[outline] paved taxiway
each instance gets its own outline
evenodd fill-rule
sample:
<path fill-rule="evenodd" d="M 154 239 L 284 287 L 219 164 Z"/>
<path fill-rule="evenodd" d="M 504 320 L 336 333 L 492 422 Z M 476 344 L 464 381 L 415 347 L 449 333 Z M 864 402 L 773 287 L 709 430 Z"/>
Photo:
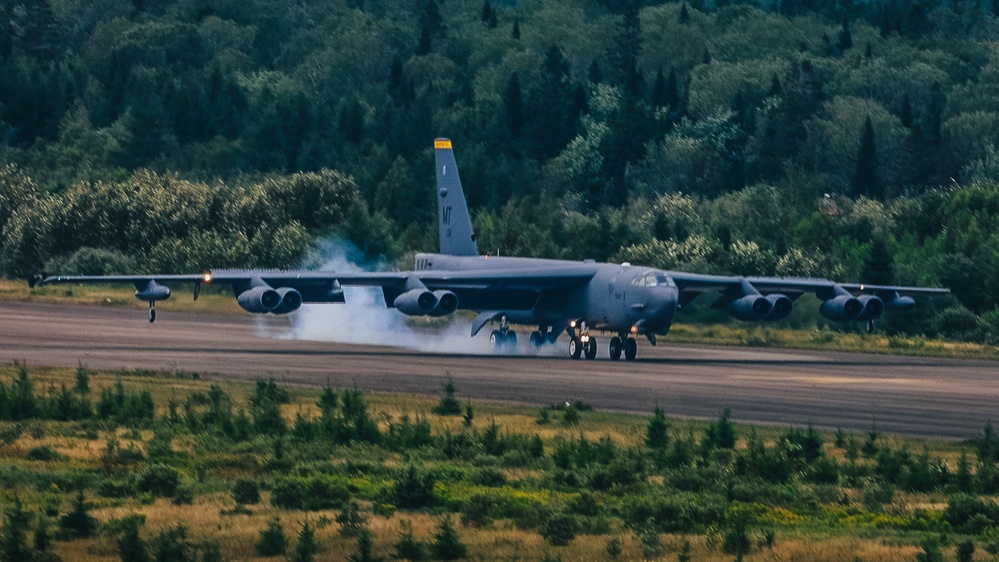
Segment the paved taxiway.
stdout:
<path fill-rule="evenodd" d="M 158 321 L 150 326 L 143 311 L 129 308 L 45 304 L 0 301 L 0 363 L 25 360 L 31 365 L 72 366 L 80 364 L 99 369 L 140 368 L 197 372 L 205 378 L 255 379 L 269 376 L 284 383 L 345 386 L 354 385 L 367 390 L 437 394 L 447 373 L 454 378 L 462 398 L 512 401 L 535 405 L 579 399 L 600 409 L 649 413 L 657 402 L 671 415 L 714 419 L 725 406 L 731 408 L 736 421 L 803 425 L 811 421 L 818 427 L 865 431 L 874 425 L 882 432 L 961 439 L 978 433 L 988 419 L 999 420 L 999 362 L 934 359 L 843 353 L 677 345 L 666 342 L 655 348 L 640 343 L 638 360 L 630 363 L 605 360 L 607 336 L 601 338 L 601 359 L 571 361 L 563 355 L 564 336 L 551 356 L 483 356 L 418 352 L 400 348 L 261 337 L 261 321 L 249 315 L 221 315 L 161 311 Z"/>

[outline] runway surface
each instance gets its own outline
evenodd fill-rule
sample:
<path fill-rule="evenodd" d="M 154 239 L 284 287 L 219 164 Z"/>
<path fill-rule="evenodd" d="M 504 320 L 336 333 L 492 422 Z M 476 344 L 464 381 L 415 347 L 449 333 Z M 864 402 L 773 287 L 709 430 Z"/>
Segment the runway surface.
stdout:
<path fill-rule="evenodd" d="M 97 369 L 139 368 L 198 372 L 203 378 L 254 379 L 271 377 L 286 384 L 357 386 L 363 390 L 437 394 L 446 375 L 451 374 L 462 398 L 509 401 L 539 406 L 579 398 L 598 409 L 649 413 L 657 402 L 671 415 L 715 419 L 724 407 L 731 408 L 736 421 L 798 426 L 812 422 L 818 427 L 866 431 L 874 424 L 880 432 L 959 439 L 978 434 L 988 419 L 999 420 L 999 362 L 935 359 L 844 353 L 680 345 L 663 342 L 655 348 L 640 342 L 638 361 L 617 363 L 605 358 L 607 337 L 602 337 L 600 359 L 572 361 L 564 356 L 565 336 L 549 356 L 529 355 L 522 333 L 521 356 L 441 354 L 387 347 L 263 337 L 261 332 L 283 334 L 282 319 L 263 325 L 252 316 L 161 311 L 156 324 L 148 324 L 144 311 L 128 308 L 45 304 L 0 301 L 0 363 L 25 360 L 31 365 L 86 367 Z"/>

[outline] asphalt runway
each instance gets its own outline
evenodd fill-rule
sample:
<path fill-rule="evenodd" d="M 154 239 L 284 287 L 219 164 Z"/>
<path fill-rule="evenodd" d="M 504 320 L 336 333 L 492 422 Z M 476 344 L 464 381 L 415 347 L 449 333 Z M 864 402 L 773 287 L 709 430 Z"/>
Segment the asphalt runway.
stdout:
<path fill-rule="evenodd" d="M 521 334 L 522 355 L 505 356 L 432 353 L 392 347 L 283 339 L 288 319 L 274 319 L 265 324 L 253 316 L 161 311 L 156 324 L 149 324 L 144 311 L 129 308 L 28 303 L 0 301 L 0 362 L 27 361 L 29 365 L 87 367 L 97 369 L 146 369 L 197 372 L 205 379 L 273 379 L 286 384 L 352 386 L 371 391 L 437 394 L 446 375 L 453 376 L 461 398 L 508 401 L 538 406 L 579 399 L 598 409 L 649 413 L 658 402 L 669 415 L 713 419 L 725 407 L 731 408 L 735 421 L 802 426 L 812 421 L 816 427 L 867 431 L 874 425 L 882 433 L 961 439 L 977 435 L 988 419 L 999 420 L 999 362 L 937 359 L 847 353 L 681 345 L 668 343 L 668 337 L 654 348 L 641 341 L 636 362 L 606 360 L 606 336 L 600 338 L 601 352 L 597 360 L 571 360 L 564 356 L 565 336 L 548 356 L 529 355 Z"/>

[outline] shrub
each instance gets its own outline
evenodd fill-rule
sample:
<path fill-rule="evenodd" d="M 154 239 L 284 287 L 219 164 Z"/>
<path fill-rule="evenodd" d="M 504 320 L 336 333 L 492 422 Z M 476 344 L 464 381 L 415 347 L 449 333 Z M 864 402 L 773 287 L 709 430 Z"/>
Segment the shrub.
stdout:
<path fill-rule="evenodd" d="M 944 558 L 940 550 L 940 545 L 938 539 L 932 537 L 925 539 L 921 545 L 922 551 L 916 554 L 916 562 L 943 562 Z"/>
<path fill-rule="evenodd" d="M 957 544 L 956 553 L 957 562 L 972 562 L 974 557 L 975 547 L 975 542 L 970 539 Z"/>
<path fill-rule="evenodd" d="M 405 509 L 417 509 L 432 506 L 435 501 L 434 489 L 435 479 L 434 475 L 428 472 L 420 471 L 412 464 L 410 464 L 397 475 L 390 492 L 393 502 L 399 507 Z"/>
<path fill-rule="evenodd" d="M 174 494 L 171 499 L 171 502 L 176 505 L 188 505 L 192 504 L 195 496 L 192 484 L 188 481 L 187 481 L 180 484 L 176 489 Z"/>
<path fill-rule="evenodd" d="M 139 532 L 140 527 L 144 524 L 144 516 L 142 521 L 134 520 L 131 523 L 124 526 L 122 536 L 118 539 L 117 544 L 119 556 L 122 561 L 137 562 L 149 562 L 149 555 L 146 544 L 142 539 Z"/>
<path fill-rule="evenodd" d="M 280 520 L 278 517 L 274 517 L 268 524 L 266 528 L 260 532 L 260 536 L 256 544 L 256 550 L 259 555 L 267 557 L 280 555 L 285 553 L 287 546 L 287 538 Z"/>
<path fill-rule="evenodd" d="M 153 559 L 157 562 L 187 562 L 195 560 L 195 556 L 193 546 L 188 540 L 186 536 L 186 530 L 184 526 L 179 525 L 161 532 L 153 541 L 152 544 Z"/>
<path fill-rule="evenodd" d="M 574 516 L 568 513 L 563 512 L 550 515 L 544 522 L 539 530 L 539 534 L 547 541 L 554 546 L 566 546 L 574 540 L 578 527 L 578 523 Z"/>
<path fill-rule="evenodd" d="M 497 468 L 491 467 L 484 467 L 475 472 L 472 477 L 473 483 L 483 486 L 492 487 L 499 487 L 505 485 L 507 481 L 505 474 Z"/>
<path fill-rule="evenodd" d="M 647 446 L 653 449 L 664 449 L 668 444 L 668 423 L 663 410 L 656 404 L 652 418 L 648 423 L 645 442 Z"/>
<path fill-rule="evenodd" d="M 462 509 L 461 516 L 462 524 L 467 526 L 482 527 L 487 525 L 491 522 L 494 503 L 490 497 L 484 494 L 475 494 L 465 503 Z"/>
<path fill-rule="evenodd" d="M 233 485 L 232 496 L 236 503 L 242 505 L 250 505 L 257 504 L 260 499 L 259 486 L 256 481 L 245 479 L 237 479 Z"/>
<path fill-rule="evenodd" d="M 177 470 L 171 467 L 160 464 L 154 464 L 149 467 L 140 477 L 136 486 L 140 492 L 149 492 L 157 496 L 164 497 L 172 497 L 176 492 L 179 482 L 179 474 Z"/>
<path fill-rule="evenodd" d="M 55 461 L 64 459 L 65 457 L 47 445 L 34 447 L 29 450 L 26 455 L 26 460 L 39 461 Z"/>
<path fill-rule="evenodd" d="M 430 545 L 430 551 L 432 558 L 442 560 L 455 560 L 467 557 L 467 547 L 461 541 L 457 532 L 453 527 L 449 516 L 445 516 L 441 521 L 435 534 L 434 540 Z"/>
<path fill-rule="evenodd" d="M 271 501 L 275 506 L 291 509 L 311 510 L 332 509 L 340 509 L 350 497 L 348 484 L 342 477 L 326 475 L 318 475 L 307 477 L 288 476 L 278 478 L 272 488 Z"/>

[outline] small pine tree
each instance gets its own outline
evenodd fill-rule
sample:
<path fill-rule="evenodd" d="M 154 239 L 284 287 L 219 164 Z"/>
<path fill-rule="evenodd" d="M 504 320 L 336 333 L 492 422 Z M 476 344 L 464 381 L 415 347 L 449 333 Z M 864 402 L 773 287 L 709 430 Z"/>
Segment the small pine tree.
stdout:
<path fill-rule="evenodd" d="M 368 518 L 360 511 L 360 507 L 355 500 L 349 500 L 342 510 L 336 515 L 335 519 L 339 526 L 341 535 L 351 537 L 359 537 L 368 531 L 365 527 Z"/>
<path fill-rule="evenodd" d="M 312 562 L 315 558 L 315 556 L 318 551 L 318 546 L 315 537 L 315 533 L 310 523 L 306 521 L 298 535 L 298 540 L 294 551 L 290 559 L 291 562 Z"/>
<path fill-rule="evenodd" d="M 968 540 L 958 543 L 956 550 L 956 556 L 957 562 L 972 562 L 974 558 L 975 548 L 975 544 L 973 540 L 969 539 Z"/>
<path fill-rule="evenodd" d="M 460 415 L 463 409 L 460 403 L 455 397 L 456 389 L 452 378 L 449 376 L 443 386 L 444 394 L 437 405 L 432 408 L 432 412 L 441 416 L 451 416 Z"/>
<path fill-rule="evenodd" d="M 76 371 L 76 380 L 74 390 L 79 393 L 84 395 L 89 393 L 89 389 L 90 371 L 80 363 Z"/>
<path fill-rule="evenodd" d="M 961 455 L 958 460 L 956 471 L 954 477 L 954 488 L 958 491 L 966 493 L 971 493 L 974 486 L 970 463 L 968 459 L 966 451 L 962 451 Z"/>
<path fill-rule="evenodd" d="M 442 560 L 455 560 L 467 557 L 467 549 L 466 545 L 462 543 L 458 534 L 451 522 L 450 516 L 446 515 L 441 521 L 435 534 L 434 540 L 430 545 L 430 551 L 432 558 Z"/>
<path fill-rule="evenodd" d="M 412 532 L 412 525 L 408 520 L 404 520 L 400 525 L 401 530 L 399 539 L 395 546 L 395 558 L 409 560 L 414 562 L 423 560 L 426 555 L 426 550 L 424 544 L 416 540 Z"/>
<path fill-rule="evenodd" d="M 725 408 L 720 416 L 719 420 L 708 427 L 705 434 L 705 445 L 710 448 L 731 449 L 735 447 L 736 438 L 733 424 L 730 419 L 731 413 L 731 409 Z"/>
<path fill-rule="evenodd" d="M 97 528 L 97 523 L 95 519 L 89 515 L 89 509 L 84 499 L 83 491 L 79 490 L 70 512 L 63 516 L 60 520 L 59 524 L 62 532 L 68 536 L 76 538 L 84 538 L 93 536 Z"/>
<path fill-rule="evenodd" d="M 837 47 L 842 51 L 852 48 L 853 44 L 852 35 L 849 26 L 849 20 L 844 19 L 840 33 L 839 32 Z"/>
<path fill-rule="evenodd" d="M 36 522 L 34 538 L 33 542 L 36 553 L 50 553 L 52 544 L 51 545 L 52 539 L 49 529 L 49 523 L 47 518 L 42 515 L 39 515 Z"/>
<path fill-rule="evenodd" d="M 348 562 L 380 562 L 382 559 L 373 555 L 372 550 L 373 546 L 371 534 L 367 529 L 364 529 L 358 534 L 357 549 L 352 555 L 348 557 Z"/>
<path fill-rule="evenodd" d="M 678 556 L 678 562 L 690 562 L 692 558 L 691 551 L 691 546 L 690 541 L 685 539 L 681 547 L 681 550 Z"/>
<path fill-rule="evenodd" d="M 575 538 L 578 525 L 577 521 L 571 514 L 565 513 L 556 513 L 546 519 L 539 530 L 539 532 L 544 539 L 554 546 L 564 546 L 570 544 Z"/>
<path fill-rule="evenodd" d="M 940 550 L 940 545 L 938 539 L 931 537 L 923 541 L 921 547 L 923 551 L 916 554 L 916 562 L 944 562 L 944 557 Z"/>
<path fill-rule="evenodd" d="M 125 527 L 123 535 L 118 539 L 117 544 L 119 556 L 122 562 L 149 562 L 150 558 L 146 544 L 142 539 L 139 532 L 140 527 L 142 523 L 136 519 L 132 519 L 130 524 Z"/>
<path fill-rule="evenodd" d="M 466 427 L 471 427 L 474 417 L 474 411 L 470 402 L 466 406 L 464 415 L 463 422 Z"/>
<path fill-rule="evenodd" d="M 657 404 L 654 410 L 654 414 L 647 427 L 646 444 L 649 447 L 655 449 L 664 449 L 668 444 L 668 424 L 663 410 Z"/>
<path fill-rule="evenodd" d="M 261 556 L 276 556 L 285 553 L 287 546 L 287 539 L 279 517 L 274 517 L 265 529 L 261 531 L 259 539 L 256 544 L 257 553 Z"/>
<path fill-rule="evenodd" d="M 605 551 L 608 557 L 613 560 L 618 560 L 621 556 L 623 551 L 621 543 L 620 538 L 616 537 L 612 537 L 606 544 Z"/>
<path fill-rule="evenodd" d="M 563 416 L 563 424 L 567 426 L 575 426 L 579 424 L 580 420 L 580 416 L 578 410 L 574 405 L 570 404 L 564 409 Z"/>
<path fill-rule="evenodd" d="M 520 40 L 521 36 L 521 32 L 519 22 L 519 17 L 515 18 L 512 30 L 512 38 L 516 40 Z"/>
<path fill-rule="evenodd" d="M 681 7 L 679 14 L 679 24 L 688 24 L 690 21 L 690 16 L 687 4 L 684 2 Z"/>
<path fill-rule="evenodd" d="M 30 519 L 30 513 L 25 511 L 19 497 L 15 496 L 11 504 L 4 509 L 4 518 L 3 531 L 0 537 L 0 555 L 5 562 L 10 561 L 31 560 L 32 550 L 27 543 L 27 535 Z"/>

